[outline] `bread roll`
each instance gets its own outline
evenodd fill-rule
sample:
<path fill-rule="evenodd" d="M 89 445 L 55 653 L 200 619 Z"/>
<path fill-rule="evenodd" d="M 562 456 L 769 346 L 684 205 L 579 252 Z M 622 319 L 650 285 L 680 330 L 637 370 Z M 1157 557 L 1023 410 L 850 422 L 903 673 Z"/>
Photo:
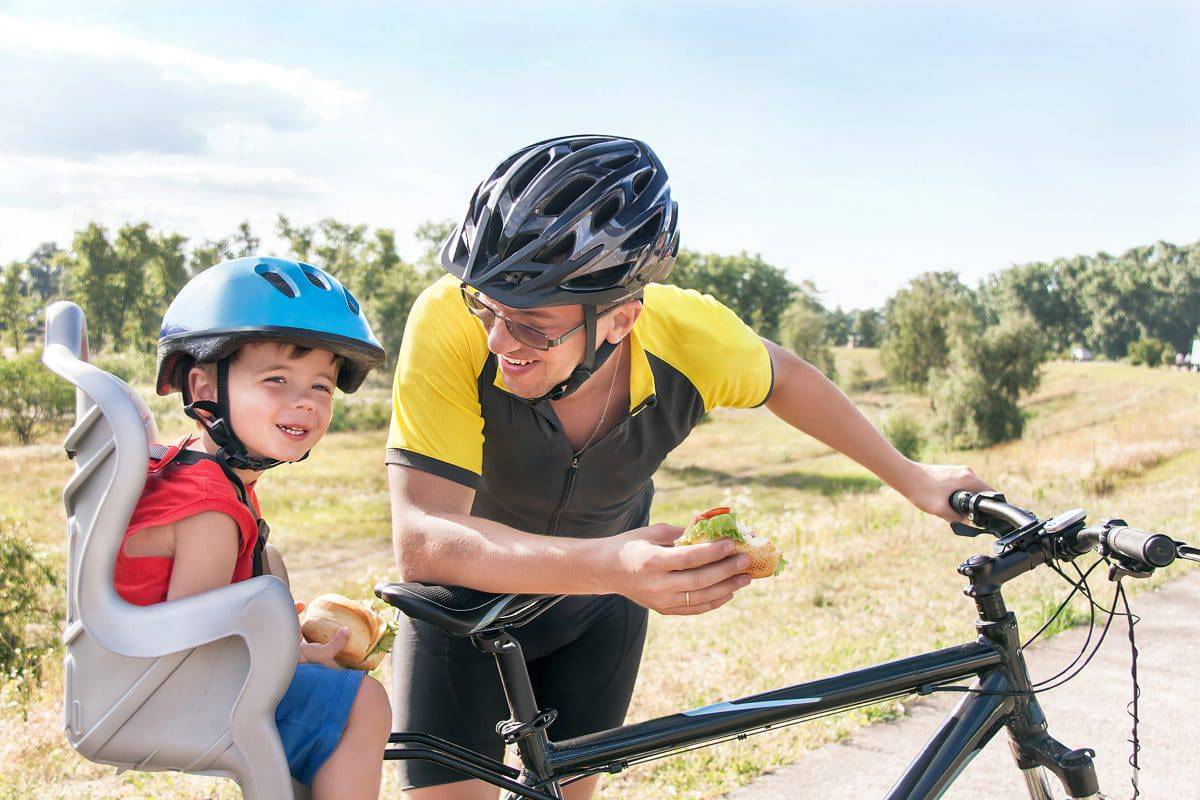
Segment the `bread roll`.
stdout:
<path fill-rule="evenodd" d="M 374 612 L 360 603 L 335 593 L 329 593 L 315 598 L 305 610 L 301 625 L 301 633 L 305 640 L 312 643 L 325 644 L 344 626 L 350 630 L 349 640 L 335 658 L 336 663 L 347 669 L 373 669 L 381 662 L 384 652 L 372 654 L 370 660 L 364 661 L 380 639 L 383 626 L 382 622 Z"/>

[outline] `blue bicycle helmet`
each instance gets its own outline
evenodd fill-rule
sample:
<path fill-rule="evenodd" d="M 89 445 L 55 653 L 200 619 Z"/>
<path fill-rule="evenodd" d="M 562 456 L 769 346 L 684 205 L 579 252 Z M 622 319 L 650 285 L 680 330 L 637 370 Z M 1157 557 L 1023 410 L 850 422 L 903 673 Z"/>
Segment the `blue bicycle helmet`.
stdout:
<path fill-rule="evenodd" d="M 336 383 L 343 392 L 354 393 L 370 371 L 384 362 L 385 354 L 354 296 L 332 275 L 309 264 L 277 258 L 248 257 L 217 264 L 188 281 L 171 303 L 163 319 L 158 342 L 156 390 L 160 396 L 179 391 L 184 393 L 185 413 L 205 425 L 230 467 L 263 470 L 281 462 L 249 455 L 229 424 L 227 380 L 230 357 L 241 345 L 251 341 L 275 341 L 328 350 L 343 359 Z M 218 401 L 192 401 L 186 391 L 186 375 L 192 364 L 217 363 Z"/>

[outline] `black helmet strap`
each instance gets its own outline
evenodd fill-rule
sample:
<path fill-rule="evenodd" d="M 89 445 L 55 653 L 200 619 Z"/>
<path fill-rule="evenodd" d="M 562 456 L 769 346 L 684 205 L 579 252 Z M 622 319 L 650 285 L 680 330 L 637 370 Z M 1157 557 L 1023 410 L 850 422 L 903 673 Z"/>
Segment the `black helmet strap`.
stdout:
<path fill-rule="evenodd" d="M 286 462 L 275 459 L 250 455 L 245 446 L 233 430 L 229 403 L 228 376 L 231 357 L 226 357 L 217 362 L 217 401 L 191 400 L 185 373 L 183 384 L 184 410 L 186 415 L 202 424 L 218 448 L 215 457 L 233 469 L 263 471 Z M 300 461 L 308 457 L 307 451 Z"/>
<path fill-rule="evenodd" d="M 570 395 L 586 382 L 607 360 L 617 347 L 606 340 L 597 348 L 596 343 L 597 319 L 598 315 L 595 305 L 583 305 L 585 348 L 583 360 L 574 369 L 567 379 L 558 384 L 545 394 L 537 398 L 526 400 L 531 406 L 546 400 L 556 401 Z"/>

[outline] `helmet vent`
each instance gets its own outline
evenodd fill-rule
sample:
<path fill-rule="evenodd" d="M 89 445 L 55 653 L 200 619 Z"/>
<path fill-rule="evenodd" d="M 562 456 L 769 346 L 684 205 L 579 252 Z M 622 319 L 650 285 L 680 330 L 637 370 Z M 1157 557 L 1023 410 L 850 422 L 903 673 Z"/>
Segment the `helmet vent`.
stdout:
<path fill-rule="evenodd" d="M 649 184 L 653 176 L 653 168 L 647 167 L 635 175 L 633 179 L 632 186 L 635 195 L 640 195 L 646 188 Z"/>
<path fill-rule="evenodd" d="M 574 251 L 575 243 L 575 234 L 574 231 L 560 239 L 555 243 L 541 250 L 532 260 L 542 264 L 559 264 L 567 260 Z"/>
<path fill-rule="evenodd" d="M 479 252 L 485 263 L 497 254 L 502 225 L 501 215 L 497 209 L 490 214 L 487 225 L 480 242 Z"/>
<path fill-rule="evenodd" d="M 654 214 L 626 239 L 623 245 L 629 251 L 651 243 L 658 235 L 662 226 L 663 212 L 660 207 Z"/>
<path fill-rule="evenodd" d="M 516 198 L 523 192 L 538 173 L 551 161 L 550 153 L 543 153 L 539 157 L 522 167 L 508 183 L 508 190 L 511 197 Z"/>
<path fill-rule="evenodd" d="M 302 266 L 302 270 L 308 280 L 311 284 L 319 289 L 328 291 L 331 287 L 326 283 L 325 279 L 314 270 L 310 269 L 304 269 Z"/>
<path fill-rule="evenodd" d="M 356 299 L 350 291 L 344 288 L 346 303 L 349 310 L 356 315 L 360 313 L 360 306 Z"/>
<path fill-rule="evenodd" d="M 591 225 L 593 231 L 598 231 L 608 224 L 619 212 L 623 205 L 623 198 L 621 194 L 617 193 L 612 195 L 600 204 L 593 214 Z"/>
<path fill-rule="evenodd" d="M 559 287 L 567 291 L 584 292 L 600 291 L 620 287 L 634 266 L 633 261 L 619 265 L 599 270 L 572 279 L 561 283 Z"/>
<path fill-rule="evenodd" d="M 555 216 L 565 211 L 571 204 L 577 200 L 589 189 L 595 185 L 595 180 L 586 176 L 579 176 L 572 179 L 549 199 L 543 206 L 542 213 L 551 216 Z"/>
<path fill-rule="evenodd" d="M 281 293 L 290 299 L 298 296 L 298 293 L 289 281 L 287 281 L 280 273 L 267 269 L 258 270 L 258 274 L 265 280 Z"/>
<path fill-rule="evenodd" d="M 534 232 L 523 232 L 514 237 L 506 250 L 506 257 L 510 257 L 537 239 L 539 234 Z"/>

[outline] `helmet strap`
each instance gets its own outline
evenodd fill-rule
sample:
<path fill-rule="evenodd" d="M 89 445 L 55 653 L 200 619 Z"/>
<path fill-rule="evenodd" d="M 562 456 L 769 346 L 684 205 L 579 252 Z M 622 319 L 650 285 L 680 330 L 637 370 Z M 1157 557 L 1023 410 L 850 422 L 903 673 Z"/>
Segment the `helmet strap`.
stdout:
<path fill-rule="evenodd" d="M 183 390 L 185 403 L 184 412 L 187 416 L 201 423 L 210 437 L 219 447 L 214 456 L 230 468 L 256 471 L 260 472 L 287 462 L 276 459 L 250 455 L 244 444 L 233 430 L 229 403 L 228 376 L 231 357 L 226 357 L 217 362 L 217 401 L 191 400 L 185 378 Z M 304 460 L 310 454 L 306 452 L 298 461 Z"/>
<path fill-rule="evenodd" d="M 594 305 L 584 305 L 584 324 L 585 350 L 583 359 L 574 369 L 567 379 L 558 384 L 548 392 L 537 398 L 525 400 L 531 406 L 546 400 L 559 400 L 572 394 L 599 370 L 616 349 L 616 345 L 606 341 L 597 348 L 596 343 L 597 321 L 598 314 Z"/>

